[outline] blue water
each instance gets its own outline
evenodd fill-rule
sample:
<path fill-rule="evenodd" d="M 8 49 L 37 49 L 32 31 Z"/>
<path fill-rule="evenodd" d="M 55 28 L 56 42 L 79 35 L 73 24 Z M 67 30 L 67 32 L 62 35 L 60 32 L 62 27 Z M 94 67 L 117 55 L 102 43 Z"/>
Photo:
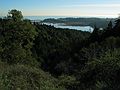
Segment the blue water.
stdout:
<path fill-rule="evenodd" d="M 42 23 L 44 24 L 53 26 L 57 28 L 70 29 L 78 30 L 91 32 L 93 31 L 93 28 L 90 26 L 65 26 L 64 23 L 55 23 L 57 24 L 53 23 Z"/>

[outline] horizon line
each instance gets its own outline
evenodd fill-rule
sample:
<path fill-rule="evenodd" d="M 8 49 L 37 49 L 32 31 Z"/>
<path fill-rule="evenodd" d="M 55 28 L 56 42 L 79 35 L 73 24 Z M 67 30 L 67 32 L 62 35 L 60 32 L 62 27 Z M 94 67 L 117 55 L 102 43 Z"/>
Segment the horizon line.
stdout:
<path fill-rule="evenodd" d="M 72 16 L 62 15 L 23 15 L 23 17 L 59 17 L 57 18 L 61 17 L 65 17 L 69 18 L 70 16 L 70 18 L 74 17 L 77 18 L 81 17 L 86 18 L 118 18 L 120 16 L 108 16 L 104 15 L 98 16 L 100 15 L 96 16 L 98 15 L 92 15 L 86 16 L 88 15 L 80 16 L 74 16 L 70 15 Z M 1 17 L 7 17 L 7 15 L 3 15 L 5 16 L 0 16 Z"/>

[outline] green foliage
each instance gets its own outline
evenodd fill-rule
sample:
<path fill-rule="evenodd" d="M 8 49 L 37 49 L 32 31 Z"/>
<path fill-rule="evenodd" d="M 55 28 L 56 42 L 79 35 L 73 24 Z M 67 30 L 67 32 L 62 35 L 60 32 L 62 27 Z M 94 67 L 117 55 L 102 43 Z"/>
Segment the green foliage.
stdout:
<path fill-rule="evenodd" d="M 53 77 L 48 73 L 46 73 L 38 67 L 41 65 L 39 64 L 35 58 L 32 52 L 33 42 L 34 41 L 37 34 L 35 26 L 31 24 L 32 23 L 28 20 L 22 20 L 22 15 L 20 11 L 14 10 L 12 10 L 8 13 L 12 15 L 10 17 L 9 15 L 6 19 L 2 19 L 0 23 L 0 45 L 0 89 L 3 90 L 65 90 L 65 88 L 60 86 L 58 86 L 58 80 Z"/>
<path fill-rule="evenodd" d="M 8 18 L 10 18 L 11 20 L 11 18 L 15 21 L 19 21 L 23 19 L 22 12 L 15 9 L 11 10 L 8 12 Z"/>
<path fill-rule="evenodd" d="M 89 26 L 94 27 L 95 24 L 98 28 L 106 28 L 108 23 L 111 21 L 113 22 L 116 20 L 113 18 L 60 18 L 56 19 L 46 19 L 41 22 L 54 23 L 63 23 L 68 26 Z"/>
<path fill-rule="evenodd" d="M 5 62 L 7 62 L 11 64 L 14 64 L 19 63 L 32 65 L 36 66 L 38 65 L 36 60 L 32 57 L 32 53 L 31 50 L 33 43 L 33 39 L 34 41 L 36 34 L 37 36 L 37 33 L 34 26 L 29 22 L 28 21 L 24 21 L 20 18 L 22 18 L 22 15 L 20 11 L 14 10 L 12 10 L 8 13 L 11 14 L 12 14 L 12 19 L 9 19 L 9 16 L 7 19 L 3 20 L 3 25 L 5 22 L 5 26 L 2 25 L 2 27 L 5 29 L 2 29 L 0 35 L 2 36 L 0 36 L 2 41 L 1 41 L 0 45 L 2 49 L 1 54 L 0 52 L 1 58 L 1 60 Z M 13 20 L 14 19 L 16 20 Z"/>
<path fill-rule="evenodd" d="M 108 25 L 107 30 L 111 30 L 113 27 L 112 21 L 110 21 Z"/>
<path fill-rule="evenodd" d="M 74 76 L 62 75 L 60 77 L 59 75 L 58 81 L 59 79 L 59 84 L 57 85 L 64 87 L 65 87 L 69 90 L 73 90 L 77 87 L 74 86 L 77 85 L 77 81 L 75 77 Z"/>
<path fill-rule="evenodd" d="M 100 90 L 118 90 L 120 89 L 119 86 L 120 85 L 119 78 L 120 80 L 119 76 L 119 72 L 120 66 L 119 67 L 120 60 L 119 62 L 120 58 L 120 49 L 115 49 L 113 50 L 109 50 L 102 56 L 98 59 L 95 59 L 87 63 L 83 70 L 81 71 L 81 75 L 79 76 L 81 76 L 80 80 L 81 82 L 79 83 L 83 84 L 84 82 L 84 87 L 87 88 L 92 88 L 90 89 L 95 90 L 97 89 L 95 88 L 99 88 L 98 90 L 100 89 Z M 103 88 L 105 89 L 101 89 L 100 88 Z M 87 81 L 87 82 L 85 81 L 86 79 Z"/>
<path fill-rule="evenodd" d="M 46 73 L 39 69 L 33 67 L 21 65 L 18 64 L 10 66 L 8 65 L 1 64 L 2 66 L 0 68 L 1 69 L 0 74 L 0 88 L 3 90 L 65 90 L 64 88 L 60 87 L 58 87 L 56 83 L 58 82 L 57 79 L 54 78 L 47 73 Z"/>
<path fill-rule="evenodd" d="M 24 20 L 21 12 L 17 10 L 12 10 L 8 13 L 9 17 L 0 20 L 0 90 L 120 90 L 120 47 L 120 20 L 118 19 L 116 24 L 113 28 L 111 21 L 106 29 L 102 31 L 97 28 L 94 29 L 93 33 L 79 31 L 73 30 L 56 28 L 52 26 L 42 25 L 38 23 L 33 24 L 28 20 Z M 92 18 L 91 21 L 92 23 Z"/>
<path fill-rule="evenodd" d="M 61 29 L 60 28 L 58 29 L 51 26 L 43 25 L 36 25 L 38 33 L 38 35 L 35 40 L 34 50 L 36 53 L 38 57 L 38 61 L 42 64 L 42 68 L 48 71 L 49 71 L 55 75 L 59 75 L 63 73 L 67 73 L 72 71 L 70 69 L 72 66 L 71 62 L 75 62 L 70 58 L 72 58 L 71 55 L 74 51 L 77 51 L 73 48 L 77 47 L 76 43 L 77 44 L 83 40 L 84 39 L 88 37 L 89 37 L 90 33 L 86 32 L 78 31 L 75 30 Z M 42 62 L 41 60 L 42 57 Z"/>

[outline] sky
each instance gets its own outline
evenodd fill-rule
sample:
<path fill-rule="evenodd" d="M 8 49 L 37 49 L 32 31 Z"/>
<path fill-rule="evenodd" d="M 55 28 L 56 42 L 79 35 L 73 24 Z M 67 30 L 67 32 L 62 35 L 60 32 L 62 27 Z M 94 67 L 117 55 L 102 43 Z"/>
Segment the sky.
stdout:
<path fill-rule="evenodd" d="M 12 9 L 16 9 L 22 11 L 23 15 L 26 16 L 80 16 L 101 17 L 118 17 L 118 16 L 120 13 L 120 0 L 0 0 L 0 16 L 3 16 L 7 15 L 7 12 Z"/>

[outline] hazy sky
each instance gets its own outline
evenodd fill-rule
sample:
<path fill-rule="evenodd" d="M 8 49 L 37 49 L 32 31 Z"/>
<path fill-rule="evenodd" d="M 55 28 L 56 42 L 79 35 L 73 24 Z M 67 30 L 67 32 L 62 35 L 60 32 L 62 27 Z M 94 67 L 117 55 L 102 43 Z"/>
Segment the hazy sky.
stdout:
<path fill-rule="evenodd" d="M 24 16 L 98 16 L 113 17 L 117 17 L 120 12 L 120 0 L 0 0 L 0 16 L 6 15 L 8 11 L 9 10 L 13 9 L 17 9 L 22 11 Z"/>

